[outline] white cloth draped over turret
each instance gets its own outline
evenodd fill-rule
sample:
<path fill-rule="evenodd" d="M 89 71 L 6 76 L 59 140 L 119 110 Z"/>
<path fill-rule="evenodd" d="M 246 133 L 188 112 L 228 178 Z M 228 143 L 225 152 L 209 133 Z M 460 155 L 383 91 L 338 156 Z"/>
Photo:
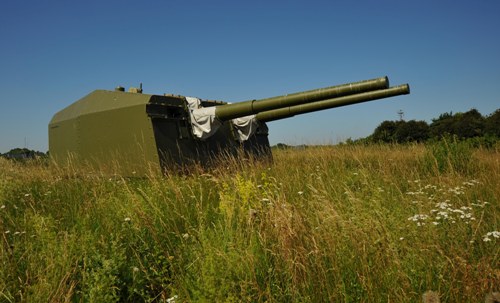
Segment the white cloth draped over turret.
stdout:
<path fill-rule="evenodd" d="M 200 98 L 186 97 L 186 99 L 190 113 L 193 135 L 200 139 L 204 140 L 212 136 L 223 123 L 215 116 L 216 106 L 208 107 L 202 107 Z M 232 119 L 232 123 L 236 131 L 237 140 L 241 142 L 248 140 L 255 132 L 259 126 L 259 122 L 256 120 L 255 115 L 248 116 Z"/>
<path fill-rule="evenodd" d="M 204 140 L 208 138 L 214 134 L 222 124 L 215 116 L 215 107 L 202 107 L 200 99 L 193 97 L 186 97 L 191 117 L 192 131 L 195 136 L 200 139 Z"/>

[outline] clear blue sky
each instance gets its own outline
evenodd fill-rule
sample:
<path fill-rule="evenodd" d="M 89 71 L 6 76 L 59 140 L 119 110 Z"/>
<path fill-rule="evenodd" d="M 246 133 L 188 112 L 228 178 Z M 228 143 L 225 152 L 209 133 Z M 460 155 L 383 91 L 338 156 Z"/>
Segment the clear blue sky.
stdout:
<path fill-rule="evenodd" d="M 405 119 L 430 120 L 445 112 L 463 112 L 476 107 L 484 116 L 500 108 L 500 0 L 470 1 L 232 1 L 192 1 L 188 0 L 160 1 L 108 1 L 104 0 L 68 1 L 26 1 L 3 1 L 0 16 L 0 152 L 23 146 L 42 151 L 48 150 L 47 125 L 54 113 L 96 89 L 112 89 L 118 85 L 128 87 L 143 84 L 144 92 L 153 94 L 172 93 L 233 102 L 272 96 L 388 75 L 392 85 L 409 83 L 413 92 L 409 95 L 315 113 L 269 123 L 271 143 L 305 144 L 326 144 L 369 135 L 381 121 L 398 119 L 397 111 L 403 110 Z"/>

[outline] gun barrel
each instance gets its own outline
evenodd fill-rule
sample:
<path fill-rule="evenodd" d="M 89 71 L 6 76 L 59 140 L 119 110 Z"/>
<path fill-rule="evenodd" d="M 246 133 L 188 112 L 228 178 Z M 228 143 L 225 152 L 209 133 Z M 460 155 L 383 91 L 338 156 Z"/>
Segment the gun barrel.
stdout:
<path fill-rule="evenodd" d="M 262 112 L 299 105 L 312 102 L 334 98 L 356 94 L 383 89 L 389 88 L 389 81 L 387 76 L 378 78 L 317 89 L 291 94 L 258 100 L 253 100 L 224 105 L 216 107 L 215 114 L 218 119 L 223 121 L 255 114 Z"/>
<path fill-rule="evenodd" d="M 374 100 L 396 96 L 410 93 L 410 88 L 408 84 L 401 85 L 385 89 L 366 92 L 324 100 L 277 109 L 260 112 L 256 115 L 256 119 L 262 122 L 268 122 L 290 117 L 301 114 L 338 107 L 360 103 L 366 102 Z"/>

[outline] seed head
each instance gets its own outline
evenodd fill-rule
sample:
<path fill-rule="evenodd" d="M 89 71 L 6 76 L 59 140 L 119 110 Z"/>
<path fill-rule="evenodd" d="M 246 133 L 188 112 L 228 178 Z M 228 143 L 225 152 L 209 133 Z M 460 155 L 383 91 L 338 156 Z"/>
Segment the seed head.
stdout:
<path fill-rule="evenodd" d="M 422 302 L 425 303 L 440 303 L 439 294 L 438 292 L 432 291 L 427 291 L 423 294 L 422 298 Z"/>

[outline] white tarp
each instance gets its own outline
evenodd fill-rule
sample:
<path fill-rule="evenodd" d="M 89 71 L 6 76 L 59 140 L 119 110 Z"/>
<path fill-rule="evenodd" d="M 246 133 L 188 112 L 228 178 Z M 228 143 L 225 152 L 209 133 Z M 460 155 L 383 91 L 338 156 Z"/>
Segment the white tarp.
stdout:
<path fill-rule="evenodd" d="M 233 119 L 232 122 L 234 127 L 237 131 L 238 138 L 237 139 L 241 142 L 248 140 L 249 137 L 254 134 L 259 125 L 258 121 L 255 119 L 255 115 L 250 115 L 252 116 L 247 116 Z"/>
<path fill-rule="evenodd" d="M 215 113 L 215 107 L 207 107 L 205 108 L 201 106 L 201 100 L 197 98 L 191 97 L 186 97 L 186 98 L 190 112 L 192 126 L 192 130 L 194 135 L 202 140 L 206 139 L 213 135 L 221 125 L 221 122 L 216 118 Z"/>
<path fill-rule="evenodd" d="M 205 140 L 214 134 L 222 124 L 221 121 L 216 118 L 215 113 L 216 107 L 202 107 L 200 99 L 193 97 L 186 97 L 186 99 L 190 112 L 192 128 L 193 134 L 198 138 Z M 237 139 L 241 142 L 248 140 L 249 137 L 253 135 L 259 126 L 259 122 L 255 119 L 255 115 L 247 116 L 233 119 L 232 122 L 237 134 Z"/>

